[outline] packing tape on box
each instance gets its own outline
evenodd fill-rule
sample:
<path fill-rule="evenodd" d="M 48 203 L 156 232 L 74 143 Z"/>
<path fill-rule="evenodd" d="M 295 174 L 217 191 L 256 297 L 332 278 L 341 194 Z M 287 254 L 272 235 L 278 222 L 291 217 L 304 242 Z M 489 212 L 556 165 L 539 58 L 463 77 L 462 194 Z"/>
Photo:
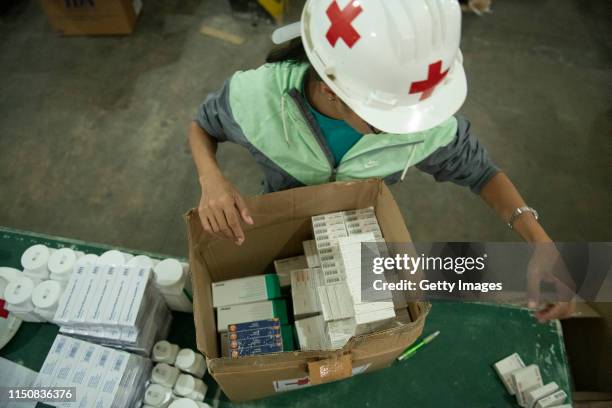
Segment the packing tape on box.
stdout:
<path fill-rule="evenodd" d="M 352 360 L 350 354 L 345 354 L 338 357 L 333 357 L 329 359 L 321 360 L 308 363 L 309 378 L 312 385 L 316 385 L 335 381 L 347 378 L 352 376 Z"/>

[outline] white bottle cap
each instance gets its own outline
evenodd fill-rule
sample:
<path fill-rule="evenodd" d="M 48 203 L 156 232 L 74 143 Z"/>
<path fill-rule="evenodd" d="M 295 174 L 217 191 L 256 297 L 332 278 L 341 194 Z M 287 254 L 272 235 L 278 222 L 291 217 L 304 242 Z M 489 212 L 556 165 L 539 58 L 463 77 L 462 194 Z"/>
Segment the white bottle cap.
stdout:
<path fill-rule="evenodd" d="M 172 391 L 168 388 L 162 386 L 158 384 L 152 384 L 147 387 L 145 392 L 144 399 L 144 403 L 157 407 L 161 406 L 170 400 Z"/>
<path fill-rule="evenodd" d="M 169 408 L 200 408 L 201 406 L 195 401 L 188 398 L 180 398 L 175 400 L 170 404 Z"/>
<path fill-rule="evenodd" d="M 62 287 L 60 283 L 56 281 L 52 280 L 44 281 L 35 287 L 32 293 L 32 302 L 35 307 L 42 309 L 51 309 L 57 307 L 62 291 Z"/>
<path fill-rule="evenodd" d="M 8 284 L 5 290 L 4 294 L 4 298 L 7 303 L 15 305 L 20 305 L 31 301 L 33 290 L 35 286 L 33 280 L 28 277 L 20 276 Z"/>
<path fill-rule="evenodd" d="M 188 374 L 181 374 L 178 378 L 175 384 L 174 389 L 175 394 L 182 396 L 187 396 L 196 390 L 196 379 Z"/>
<path fill-rule="evenodd" d="M 103 253 L 99 258 L 98 263 L 109 265 L 117 265 L 121 266 L 126 264 L 126 259 L 125 254 L 117 250 L 110 250 Z"/>
<path fill-rule="evenodd" d="M 168 364 L 164 363 L 159 363 L 153 368 L 151 376 L 152 382 L 171 388 L 174 387 L 176 381 L 179 374 L 179 369 Z"/>
<path fill-rule="evenodd" d="M 42 272 L 47 270 L 47 265 L 50 254 L 49 248 L 42 244 L 38 244 L 30 247 L 22 254 L 21 261 L 24 270 L 35 272 Z"/>
<path fill-rule="evenodd" d="M 78 259 L 75 264 L 76 267 L 78 267 L 97 264 L 99 260 L 99 256 L 95 254 L 86 254 Z"/>
<path fill-rule="evenodd" d="M 153 356 L 152 360 L 159 362 L 164 362 L 170 364 L 175 364 L 176 357 L 178 350 L 178 346 L 171 343 L 165 340 L 161 340 L 154 345 L 152 352 Z"/>
<path fill-rule="evenodd" d="M 193 350 L 185 348 L 180 350 L 176 358 L 175 366 L 183 370 L 187 370 L 191 367 L 196 363 L 196 354 Z"/>
<path fill-rule="evenodd" d="M 9 267 L 0 267 L 0 279 L 4 279 L 5 280 L 7 285 L 12 281 L 18 277 L 23 276 L 21 271 L 17 269 Z M 0 298 L 3 293 L 2 292 L 4 291 L 0 292 Z"/>
<path fill-rule="evenodd" d="M 171 286 L 179 282 L 183 278 L 184 272 L 183 267 L 179 261 L 175 259 L 169 258 L 165 259 L 157 264 L 154 269 L 156 281 L 157 285 L 162 286 Z"/>
<path fill-rule="evenodd" d="M 127 266 L 132 267 L 153 268 L 153 263 L 152 259 L 148 256 L 144 255 L 137 255 L 128 261 Z"/>
<path fill-rule="evenodd" d="M 48 263 L 48 267 L 49 271 L 53 274 L 60 275 L 69 275 L 72 271 L 75 263 L 77 259 L 77 255 L 75 251 L 69 248 L 61 248 L 53 253 L 49 258 Z"/>

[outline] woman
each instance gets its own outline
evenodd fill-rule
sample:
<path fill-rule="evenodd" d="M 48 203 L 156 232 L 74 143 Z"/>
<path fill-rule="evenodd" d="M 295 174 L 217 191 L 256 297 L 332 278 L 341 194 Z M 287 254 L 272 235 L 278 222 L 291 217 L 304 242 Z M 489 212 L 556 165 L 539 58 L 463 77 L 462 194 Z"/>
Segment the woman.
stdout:
<path fill-rule="evenodd" d="M 468 120 L 454 115 L 465 99 L 467 88 L 460 49 L 460 8 L 455 0 L 392 0 L 383 2 L 371 0 L 345 0 L 341 5 L 335 0 L 309 0 L 305 6 L 301 23 L 282 29 L 280 35 L 293 39 L 270 54 L 265 65 L 255 70 L 235 73 L 220 90 L 207 96 L 190 128 L 189 139 L 202 190 L 199 212 L 203 227 L 208 232 L 233 240 L 239 245 L 245 240 L 240 221 L 253 224 L 248 208 L 236 188 L 223 177 L 215 158 L 217 142 L 230 141 L 245 146 L 264 170 L 266 192 L 333 181 L 379 177 L 391 184 L 402 179 L 411 165 L 432 175 L 439 181 L 450 181 L 468 187 L 494 209 L 501 218 L 524 239 L 530 242 L 552 242 L 537 220 L 537 212 L 526 205 L 509 178 L 492 163 L 485 150 L 471 133 Z M 564 303 L 542 309 L 537 315 L 542 321 L 571 314 L 572 304 Z"/>

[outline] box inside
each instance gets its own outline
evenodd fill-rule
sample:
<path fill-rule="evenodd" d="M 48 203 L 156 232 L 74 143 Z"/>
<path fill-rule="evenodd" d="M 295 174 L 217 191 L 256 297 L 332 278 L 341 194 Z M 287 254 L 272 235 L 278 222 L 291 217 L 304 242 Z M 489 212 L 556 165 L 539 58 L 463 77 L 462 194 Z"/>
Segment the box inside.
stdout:
<path fill-rule="evenodd" d="M 388 242 L 409 242 L 410 238 L 401 214 L 389 190 L 382 182 L 374 180 L 360 182 L 336 183 L 320 186 L 297 189 L 250 198 L 247 202 L 255 222 L 255 226 L 247 226 L 245 230 L 246 238 L 244 244 L 239 247 L 229 241 L 218 239 L 203 232 L 197 212 L 192 210 L 187 216 L 190 236 L 190 261 L 192 269 L 194 292 L 194 314 L 198 348 L 209 358 L 220 357 L 212 298 L 211 287 L 212 282 L 266 273 L 270 272 L 274 260 L 303 254 L 302 242 L 312 238 L 311 216 L 331 212 L 374 206 L 382 234 Z"/>

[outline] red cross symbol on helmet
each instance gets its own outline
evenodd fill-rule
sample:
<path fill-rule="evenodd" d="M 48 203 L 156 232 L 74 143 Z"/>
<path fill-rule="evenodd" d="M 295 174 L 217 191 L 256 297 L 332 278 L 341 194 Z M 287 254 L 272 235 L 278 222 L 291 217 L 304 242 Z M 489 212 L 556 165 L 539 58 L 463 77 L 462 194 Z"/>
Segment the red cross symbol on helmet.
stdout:
<path fill-rule="evenodd" d="M 428 76 L 426 80 L 416 81 L 411 84 L 409 93 L 412 94 L 417 93 L 421 93 L 421 96 L 419 100 L 424 100 L 430 97 L 433 92 L 435 88 L 447 75 L 449 70 L 441 72 L 442 61 L 436 61 L 428 66 Z"/>
<path fill-rule="evenodd" d="M 351 0 L 349 4 L 343 9 L 340 8 L 336 0 L 334 0 L 327 9 L 326 13 L 331 23 L 330 27 L 326 34 L 326 37 L 332 47 L 334 47 L 340 37 L 350 49 L 361 37 L 357 30 L 352 25 L 353 21 L 363 10 L 359 2 L 355 0 Z"/>

